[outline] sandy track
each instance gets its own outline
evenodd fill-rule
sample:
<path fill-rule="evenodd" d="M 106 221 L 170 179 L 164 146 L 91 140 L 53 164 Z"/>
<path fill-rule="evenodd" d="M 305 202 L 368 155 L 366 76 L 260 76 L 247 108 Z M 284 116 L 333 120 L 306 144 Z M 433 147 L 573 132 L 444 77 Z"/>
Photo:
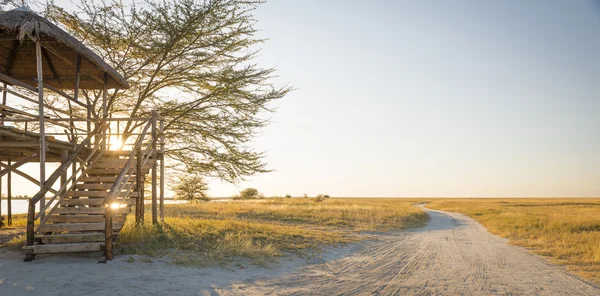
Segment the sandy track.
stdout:
<path fill-rule="evenodd" d="M 508 245 L 505 240 L 491 234 L 481 225 L 466 215 L 427 210 L 431 217 L 429 224 L 424 228 L 392 235 L 385 235 L 376 243 L 368 244 L 364 250 L 337 260 L 309 266 L 298 272 L 276 278 L 240 285 L 229 293 L 242 295 L 257 294 L 307 295 L 311 294 L 332 295 L 546 295 L 600 295 L 600 288 L 566 272 L 563 268 L 552 265 L 535 255 L 530 254 L 523 249 Z"/>
<path fill-rule="evenodd" d="M 563 268 L 552 265 L 520 248 L 508 245 L 506 241 L 487 232 L 484 227 L 464 215 L 427 210 L 432 218 L 426 227 L 409 231 L 377 235 L 378 240 L 330 250 L 318 258 L 309 260 L 294 258 L 283 259 L 281 264 L 271 269 L 251 267 L 227 269 L 215 268 L 191 268 L 179 267 L 157 261 L 147 264 L 137 257 L 135 263 L 128 263 L 129 256 L 120 256 L 108 264 L 95 264 L 100 255 L 42 256 L 30 263 L 24 263 L 21 258 L 0 253 L 0 295 L 217 295 L 600 295 L 600 288 L 566 272 Z"/>

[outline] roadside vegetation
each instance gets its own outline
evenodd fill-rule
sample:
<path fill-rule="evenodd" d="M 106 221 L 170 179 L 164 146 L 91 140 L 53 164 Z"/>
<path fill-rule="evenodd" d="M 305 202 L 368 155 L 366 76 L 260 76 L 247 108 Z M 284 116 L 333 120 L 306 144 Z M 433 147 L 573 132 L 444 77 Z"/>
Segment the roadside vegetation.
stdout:
<path fill-rule="evenodd" d="M 421 226 L 427 221 L 428 217 L 424 212 L 412 206 L 416 200 L 388 199 L 330 199 L 320 202 L 308 199 L 269 198 L 271 199 L 165 205 L 165 224 L 153 227 L 149 222 L 137 229 L 131 216 L 119 237 L 118 247 L 123 254 L 137 254 L 151 256 L 167 256 L 172 258 L 174 263 L 188 265 L 208 265 L 232 263 L 231 258 L 244 259 L 259 265 L 266 264 L 287 253 L 305 254 L 307 250 L 317 250 L 326 245 L 335 245 L 357 241 L 367 237 L 358 235 L 362 231 L 386 231 Z"/>
<path fill-rule="evenodd" d="M 509 239 L 511 244 L 528 248 L 534 253 L 544 256 L 554 263 L 560 264 L 588 279 L 600 284 L 600 199 L 445 199 L 432 201 L 426 207 L 446 211 L 463 213 L 479 221 L 493 233 Z"/>

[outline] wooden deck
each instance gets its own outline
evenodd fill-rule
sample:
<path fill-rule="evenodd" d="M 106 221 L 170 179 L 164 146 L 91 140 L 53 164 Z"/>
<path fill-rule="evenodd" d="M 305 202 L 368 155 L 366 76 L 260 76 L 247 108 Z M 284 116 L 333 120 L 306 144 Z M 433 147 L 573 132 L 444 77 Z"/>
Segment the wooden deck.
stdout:
<path fill-rule="evenodd" d="M 19 129 L 15 127 L 0 125 L 0 161 L 9 161 L 7 160 L 17 161 L 25 157 L 38 153 L 40 150 L 40 134 Z M 47 135 L 46 140 L 47 149 L 46 156 L 46 162 L 60 162 L 63 151 L 67 151 L 69 152 L 74 150 L 74 145 L 68 142 L 55 139 L 55 138 Z M 88 148 L 83 148 L 81 154 L 82 157 L 86 157 L 92 150 Z M 39 156 L 28 160 L 28 162 L 39 162 Z"/>

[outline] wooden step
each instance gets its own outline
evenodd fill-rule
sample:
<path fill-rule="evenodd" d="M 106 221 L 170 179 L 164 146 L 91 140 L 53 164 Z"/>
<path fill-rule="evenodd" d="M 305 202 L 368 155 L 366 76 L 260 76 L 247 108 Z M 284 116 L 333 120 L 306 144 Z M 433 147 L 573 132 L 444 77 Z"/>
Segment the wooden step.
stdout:
<path fill-rule="evenodd" d="M 93 223 L 104 222 L 104 215 L 53 215 L 47 218 L 47 222 L 60 223 Z M 125 221 L 125 215 L 118 214 L 120 215 L 114 215 L 113 222 L 118 222 L 120 223 Z"/>
<path fill-rule="evenodd" d="M 120 162 L 101 162 L 99 161 L 94 164 L 93 168 L 114 168 L 121 169 L 126 165 L 126 161 Z M 144 168 L 149 169 L 151 168 L 154 162 L 155 161 L 148 160 L 144 166 Z M 132 163 L 132 168 L 136 168 L 136 161 L 135 159 Z"/>
<path fill-rule="evenodd" d="M 105 198 L 76 198 L 72 199 L 70 198 L 66 198 L 68 199 L 63 199 L 60 204 L 60 205 L 65 206 L 102 206 L 104 203 Z M 129 199 L 121 200 L 117 200 L 117 202 L 121 203 L 125 203 L 131 205 L 135 204 L 135 198 L 131 198 Z"/>
<path fill-rule="evenodd" d="M 84 243 L 79 243 L 57 244 L 34 245 L 32 246 L 24 246 L 22 250 L 28 250 L 33 252 L 33 254 L 46 254 L 59 253 L 82 252 L 101 251 L 104 245 L 104 242 L 88 242 Z"/>
<path fill-rule="evenodd" d="M 105 182 L 112 183 L 116 180 L 116 176 L 91 176 L 89 177 L 81 177 L 78 182 L 89 183 L 101 183 Z M 135 182 L 135 178 L 132 176 L 127 182 L 131 183 Z"/>
<path fill-rule="evenodd" d="M 111 189 L 114 183 L 105 183 L 101 184 L 95 183 L 91 183 L 93 184 L 76 184 L 75 187 L 77 189 Z M 126 185 L 125 189 L 123 190 L 128 190 L 129 188 L 129 186 L 136 186 L 133 184 L 127 183 L 131 185 Z"/>
<path fill-rule="evenodd" d="M 60 207 L 55 210 L 53 214 L 78 214 L 105 215 L 105 209 L 101 207 Z M 124 207 L 112 211 L 117 211 L 115 213 L 126 214 L 130 213 L 131 209 L 130 207 Z"/>
<path fill-rule="evenodd" d="M 122 169 L 120 168 L 93 168 L 86 171 L 87 174 L 92 176 L 97 175 L 117 175 L 121 173 Z M 149 173 L 149 168 L 143 168 L 142 172 L 145 174 Z M 134 173 L 136 172 L 136 168 L 130 168 L 128 172 Z"/>
<path fill-rule="evenodd" d="M 109 192 L 107 191 L 68 191 L 66 195 L 66 196 L 73 197 L 107 197 Z M 114 196 L 119 197 L 132 197 L 136 198 L 139 194 L 138 192 L 132 190 L 127 196 L 127 192 L 122 192 L 124 191 L 119 192 Z"/>
<path fill-rule="evenodd" d="M 97 242 L 105 242 L 105 236 L 103 232 L 96 232 L 92 233 L 88 233 L 66 234 L 40 235 L 35 237 L 40 239 L 42 243 L 47 244 L 59 244 L 74 243 Z"/>
<path fill-rule="evenodd" d="M 39 233 L 67 231 L 71 232 L 76 231 L 103 231 L 105 228 L 105 223 L 104 222 L 100 223 L 68 223 L 46 224 L 40 228 Z M 123 223 L 113 223 L 113 230 L 119 230 L 123 227 Z"/>

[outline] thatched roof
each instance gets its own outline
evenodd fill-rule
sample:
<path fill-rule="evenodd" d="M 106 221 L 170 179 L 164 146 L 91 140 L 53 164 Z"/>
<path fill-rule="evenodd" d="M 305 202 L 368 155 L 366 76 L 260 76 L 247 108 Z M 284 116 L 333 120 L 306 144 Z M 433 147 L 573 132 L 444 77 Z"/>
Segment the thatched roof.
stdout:
<path fill-rule="evenodd" d="M 108 88 L 128 88 L 129 86 L 123 77 L 96 54 L 82 43 L 54 24 L 26 8 L 21 7 L 16 9 L 0 13 L 0 72 L 29 84 L 36 86 L 37 75 L 35 53 L 35 40 L 41 40 L 43 49 L 43 67 L 44 83 L 59 89 L 73 89 L 75 85 L 75 79 L 77 56 L 81 56 L 80 89 L 103 89 L 102 81 L 104 73 L 108 74 Z"/>

